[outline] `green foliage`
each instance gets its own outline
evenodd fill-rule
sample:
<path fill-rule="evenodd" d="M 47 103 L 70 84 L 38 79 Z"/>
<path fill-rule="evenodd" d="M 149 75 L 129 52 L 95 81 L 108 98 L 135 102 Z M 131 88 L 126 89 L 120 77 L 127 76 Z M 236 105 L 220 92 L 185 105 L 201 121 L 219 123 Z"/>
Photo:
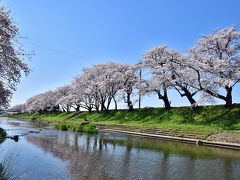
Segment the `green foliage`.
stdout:
<path fill-rule="evenodd" d="M 75 127 L 75 131 L 78 132 L 85 132 L 83 130 L 83 126 L 79 125 L 76 125 Z"/>
<path fill-rule="evenodd" d="M 98 131 L 95 124 L 86 124 L 88 125 L 84 125 L 83 128 L 83 132 L 92 133 L 97 133 Z"/>
<path fill-rule="evenodd" d="M 196 110 L 194 110 L 190 107 L 175 107 L 168 111 L 163 108 L 149 108 L 135 109 L 132 113 L 127 110 L 117 110 L 119 111 L 112 110 L 108 112 L 95 112 L 87 113 L 89 112 L 84 112 L 72 118 L 65 120 L 68 117 L 72 115 L 77 112 L 59 113 L 51 113 L 41 114 L 37 113 L 33 114 L 23 114 L 13 115 L 12 117 L 20 118 L 24 118 L 31 119 L 35 117 L 39 120 L 45 120 L 51 122 L 57 122 L 71 124 L 79 124 L 84 121 L 85 116 L 91 123 L 116 124 L 120 124 L 132 126 L 151 127 L 167 128 L 178 129 L 182 129 L 191 131 L 203 131 L 207 132 L 218 131 L 231 131 L 238 132 L 240 129 L 240 104 L 235 104 L 232 108 L 226 109 L 223 105 L 209 106 L 201 106 Z"/>
<path fill-rule="evenodd" d="M 98 133 L 98 129 L 97 129 L 95 124 L 78 125 L 73 124 L 59 123 L 61 124 L 56 124 L 54 127 L 57 129 L 62 130 L 66 130 L 78 132 L 94 133 Z"/>
<path fill-rule="evenodd" d="M 60 130 L 68 130 L 68 125 L 66 124 L 60 124 Z"/>
<path fill-rule="evenodd" d="M 6 135 L 6 133 L 4 129 L 0 128 L 0 143 L 5 139 Z"/>

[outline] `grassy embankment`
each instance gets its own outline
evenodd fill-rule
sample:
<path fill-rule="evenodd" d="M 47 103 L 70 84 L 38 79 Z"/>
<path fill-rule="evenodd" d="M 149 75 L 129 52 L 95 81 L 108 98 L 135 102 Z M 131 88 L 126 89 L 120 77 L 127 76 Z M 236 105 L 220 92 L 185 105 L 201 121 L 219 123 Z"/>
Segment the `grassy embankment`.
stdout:
<path fill-rule="evenodd" d="M 28 119 L 37 118 L 37 120 L 44 120 L 50 122 L 56 122 L 68 124 L 78 124 L 82 122 L 85 117 L 92 123 L 115 124 L 119 124 L 131 126 L 151 127 L 164 128 L 179 129 L 191 131 L 198 131 L 211 132 L 215 131 L 222 132 L 222 131 L 239 132 L 240 128 L 240 104 L 235 104 L 233 108 L 227 110 L 223 105 L 209 106 L 202 106 L 197 110 L 193 110 L 189 107 L 179 107 L 173 108 L 169 111 L 165 111 L 164 108 L 148 108 L 136 109 L 132 112 L 128 112 L 128 110 L 120 110 L 116 111 L 112 110 L 107 113 L 103 112 L 98 113 L 94 112 L 88 113 L 89 112 L 84 112 L 70 119 L 66 120 L 66 118 L 76 113 L 77 112 L 54 113 L 38 114 L 40 113 L 28 114 L 23 114 L 11 115 L 11 117 Z"/>

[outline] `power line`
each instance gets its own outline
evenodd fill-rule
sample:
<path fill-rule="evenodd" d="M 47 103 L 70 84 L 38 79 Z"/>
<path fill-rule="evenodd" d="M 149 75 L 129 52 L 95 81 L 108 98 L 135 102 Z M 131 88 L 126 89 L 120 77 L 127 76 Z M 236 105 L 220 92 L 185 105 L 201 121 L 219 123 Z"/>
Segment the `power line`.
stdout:
<path fill-rule="evenodd" d="M 93 60 L 87 57 L 85 57 L 78 55 L 65 51 L 64 51 L 50 47 L 47 47 L 47 46 L 36 43 L 34 43 L 28 40 L 24 39 L 26 44 L 32 45 L 37 47 L 40 48 L 46 49 L 52 51 L 57 52 L 55 53 L 65 54 L 65 55 L 74 57 L 80 59 L 91 60 Z"/>

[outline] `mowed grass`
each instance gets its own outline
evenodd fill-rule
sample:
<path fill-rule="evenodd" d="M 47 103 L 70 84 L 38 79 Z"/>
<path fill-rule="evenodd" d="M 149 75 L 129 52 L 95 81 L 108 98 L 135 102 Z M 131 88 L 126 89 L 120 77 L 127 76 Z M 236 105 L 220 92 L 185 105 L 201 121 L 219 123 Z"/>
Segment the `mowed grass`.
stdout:
<path fill-rule="evenodd" d="M 61 113 L 51 113 L 41 114 L 37 113 L 31 114 L 21 114 L 13 115 L 10 117 L 33 119 L 31 118 L 36 118 L 39 120 L 45 120 L 51 122 L 64 122 L 75 124 L 77 124 L 84 121 L 85 116 L 91 123 L 115 124 L 119 124 L 133 126 L 137 126 L 150 127 L 180 129 L 192 131 L 203 131 L 210 132 L 215 131 L 222 132 L 220 131 L 240 132 L 240 104 L 235 104 L 233 108 L 227 109 L 222 105 L 210 106 L 200 106 L 198 110 L 194 110 L 190 107 L 175 107 L 168 111 L 163 108 L 149 108 L 135 109 L 132 113 L 127 110 L 112 110 L 108 112 L 90 112 L 84 112 L 68 120 L 65 119 L 77 112 Z"/>

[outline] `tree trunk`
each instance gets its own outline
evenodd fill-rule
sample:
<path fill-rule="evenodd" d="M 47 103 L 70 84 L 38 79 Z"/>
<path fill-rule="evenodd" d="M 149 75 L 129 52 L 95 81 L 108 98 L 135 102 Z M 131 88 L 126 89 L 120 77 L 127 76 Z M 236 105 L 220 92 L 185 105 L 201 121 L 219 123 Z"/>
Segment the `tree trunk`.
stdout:
<path fill-rule="evenodd" d="M 113 96 L 113 98 L 115 105 L 115 110 L 117 110 L 117 102 L 115 98 Z"/>
<path fill-rule="evenodd" d="M 170 103 L 168 99 L 167 91 L 168 90 L 164 89 L 164 95 L 161 95 L 160 91 L 157 92 L 159 99 L 163 100 L 164 102 L 165 110 L 170 110 L 171 108 L 171 107 Z"/>
<path fill-rule="evenodd" d="M 67 112 L 70 112 L 70 108 L 71 107 L 67 106 Z"/>
<path fill-rule="evenodd" d="M 130 95 L 131 97 L 131 93 L 127 93 L 127 104 L 130 112 L 133 111 L 133 105 L 130 98 L 131 98 Z"/>
<path fill-rule="evenodd" d="M 227 90 L 227 95 L 225 96 L 221 95 L 217 93 L 215 93 L 207 89 L 206 90 L 204 89 L 200 89 L 206 92 L 214 97 L 218 98 L 225 101 L 226 102 L 225 107 L 227 108 L 231 108 L 232 106 L 232 87 L 225 87 L 226 92 Z"/>
<path fill-rule="evenodd" d="M 231 108 L 232 106 L 232 87 L 229 88 L 229 87 L 224 88 L 226 89 L 227 93 L 225 101 L 226 101 L 225 107 L 227 108 Z"/>
<path fill-rule="evenodd" d="M 176 82 L 176 86 L 178 86 L 184 93 L 183 95 L 180 91 L 180 89 L 179 91 L 177 87 L 175 87 L 175 88 L 182 97 L 185 96 L 186 96 L 191 105 L 191 106 L 193 109 L 197 109 L 198 107 L 197 103 L 196 102 L 193 97 L 198 91 L 196 91 L 193 93 L 190 92 L 187 88 L 180 84 Z"/>
<path fill-rule="evenodd" d="M 90 114 L 92 111 L 92 107 L 89 107 L 88 110 Z"/>
<path fill-rule="evenodd" d="M 106 109 L 104 102 L 101 102 L 101 111 L 107 110 Z"/>
<path fill-rule="evenodd" d="M 99 113 L 99 103 L 98 105 L 96 101 L 95 104 L 96 105 L 94 105 L 97 113 L 98 111 Z"/>
<path fill-rule="evenodd" d="M 167 90 L 164 90 L 164 96 L 163 100 L 165 105 L 165 109 L 168 110 L 172 109 L 171 108 L 171 107 L 170 103 L 168 99 Z"/>
<path fill-rule="evenodd" d="M 193 109 L 197 109 L 198 107 L 198 106 L 194 98 L 192 97 L 196 94 L 194 92 L 193 94 L 186 89 L 187 88 L 182 88 L 183 92 L 184 90 L 185 95 L 191 104 L 191 105 Z"/>
<path fill-rule="evenodd" d="M 105 112 L 108 112 L 111 102 L 112 98 L 109 97 L 107 102 L 107 106 L 105 110 L 107 111 Z"/>
<path fill-rule="evenodd" d="M 63 106 L 61 107 L 63 112 L 66 112 L 65 108 Z"/>
<path fill-rule="evenodd" d="M 59 112 L 60 110 L 60 109 L 59 105 L 57 105 L 55 106 L 53 111 L 55 112 Z"/>
<path fill-rule="evenodd" d="M 75 111 L 80 111 L 80 106 L 78 104 L 75 109 Z"/>
<path fill-rule="evenodd" d="M 99 106 L 95 106 L 96 112 L 99 112 Z"/>

